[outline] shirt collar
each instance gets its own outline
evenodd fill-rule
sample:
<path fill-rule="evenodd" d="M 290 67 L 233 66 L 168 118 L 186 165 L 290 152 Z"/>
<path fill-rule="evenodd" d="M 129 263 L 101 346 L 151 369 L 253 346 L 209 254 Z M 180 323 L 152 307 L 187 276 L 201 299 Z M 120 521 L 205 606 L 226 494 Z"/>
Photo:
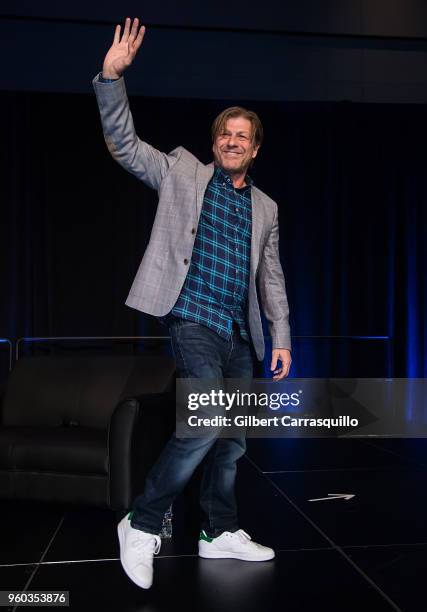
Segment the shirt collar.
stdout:
<path fill-rule="evenodd" d="M 214 182 L 221 183 L 226 182 L 232 186 L 233 184 L 231 178 L 220 166 L 215 164 L 215 169 L 213 177 Z M 239 189 L 243 189 L 250 188 L 254 184 L 253 179 L 247 173 L 245 177 L 246 186 Z"/>

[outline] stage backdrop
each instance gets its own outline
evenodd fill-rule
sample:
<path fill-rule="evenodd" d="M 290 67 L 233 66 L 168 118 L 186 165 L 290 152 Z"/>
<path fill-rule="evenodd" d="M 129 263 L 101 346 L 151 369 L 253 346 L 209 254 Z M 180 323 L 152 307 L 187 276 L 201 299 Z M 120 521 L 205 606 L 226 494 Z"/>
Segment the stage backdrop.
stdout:
<path fill-rule="evenodd" d="M 243 104 L 259 112 L 267 135 L 252 174 L 256 184 L 279 203 L 281 259 L 286 278 L 295 348 L 292 375 L 427 376 L 427 236 L 427 110 L 425 106 L 338 103 L 247 103 Z M 155 319 L 123 305 L 148 241 L 156 209 L 156 195 L 115 163 L 104 144 L 95 96 L 1 92 L 0 96 L 1 146 L 1 279 L 0 336 L 14 339 L 24 336 L 117 336 L 168 333 Z M 178 99 L 130 98 L 138 135 L 166 152 L 181 144 L 206 163 L 211 161 L 210 123 L 229 102 Z M 268 370 L 270 356 L 267 352 L 264 372 Z"/>

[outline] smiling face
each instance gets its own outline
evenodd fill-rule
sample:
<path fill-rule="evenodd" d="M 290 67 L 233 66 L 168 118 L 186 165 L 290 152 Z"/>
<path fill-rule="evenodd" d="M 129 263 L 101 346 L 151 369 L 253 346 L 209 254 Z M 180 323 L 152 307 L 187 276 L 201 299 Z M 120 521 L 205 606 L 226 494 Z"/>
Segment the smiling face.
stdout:
<path fill-rule="evenodd" d="M 212 150 L 214 155 L 215 162 L 227 173 L 233 175 L 240 175 L 245 174 L 251 162 L 256 156 L 260 145 L 255 145 L 253 141 L 252 124 L 250 120 L 240 116 L 227 119 L 223 129 L 219 131 L 214 141 Z"/>

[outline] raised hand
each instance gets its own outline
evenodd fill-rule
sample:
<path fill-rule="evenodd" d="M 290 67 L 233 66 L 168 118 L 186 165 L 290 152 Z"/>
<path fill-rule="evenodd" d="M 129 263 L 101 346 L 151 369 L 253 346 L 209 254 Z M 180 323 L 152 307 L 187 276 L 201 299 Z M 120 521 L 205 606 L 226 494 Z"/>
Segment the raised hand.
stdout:
<path fill-rule="evenodd" d="M 117 25 L 115 31 L 113 43 L 106 55 L 104 60 L 102 74 L 104 78 L 119 78 L 126 69 L 131 65 L 142 42 L 145 32 L 145 27 L 141 26 L 138 32 L 139 19 L 135 18 L 131 27 L 131 19 L 126 17 L 123 34 L 120 40 L 121 25 Z"/>

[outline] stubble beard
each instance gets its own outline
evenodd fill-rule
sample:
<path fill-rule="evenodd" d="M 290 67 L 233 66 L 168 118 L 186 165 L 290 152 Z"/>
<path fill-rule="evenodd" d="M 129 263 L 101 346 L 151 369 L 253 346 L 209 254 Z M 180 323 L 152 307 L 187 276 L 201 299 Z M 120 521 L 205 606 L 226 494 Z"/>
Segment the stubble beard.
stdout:
<path fill-rule="evenodd" d="M 242 160 L 240 166 L 231 167 L 227 167 L 223 165 L 221 158 L 214 151 L 214 160 L 217 165 L 220 166 L 223 171 L 232 176 L 241 175 L 246 173 L 250 166 L 252 160 Z"/>

